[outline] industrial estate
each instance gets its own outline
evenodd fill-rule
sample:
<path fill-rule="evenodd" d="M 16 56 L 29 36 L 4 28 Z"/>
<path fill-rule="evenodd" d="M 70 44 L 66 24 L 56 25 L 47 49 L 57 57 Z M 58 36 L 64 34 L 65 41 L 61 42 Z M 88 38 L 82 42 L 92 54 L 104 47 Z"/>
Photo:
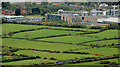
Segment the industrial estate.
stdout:
<path fill-rule="evenodd" d="M 120 24 L 120 11 L 119 6 L 120 6 L 119 2 L 13 2 L 15 3 L 7 2 L 2 2 L 1 4 L 0 13 L 1 11 L 0 20 L 3 22 L 0 22 L 0 26 L 2 29 L 0 33 L 0 34 L 2 41 L 0 41 L 3 45 L 0 45 L 1 49 L 1 62 L 3 63 L 0 63 L 2 66 L 29 66 L 44 67 L 48 66 L 57 67 L 67 67 L 71 66 L 73 67 L 77 66 L 82 67 L 90 67 L 88 66 L 97 67 L 95 66 L 102 67 L 118 67 L 120 66 L 119 59 L 120 56 L 119 51 L 120 45 L 119 41 L 120 37 L 119 34 Z"/>

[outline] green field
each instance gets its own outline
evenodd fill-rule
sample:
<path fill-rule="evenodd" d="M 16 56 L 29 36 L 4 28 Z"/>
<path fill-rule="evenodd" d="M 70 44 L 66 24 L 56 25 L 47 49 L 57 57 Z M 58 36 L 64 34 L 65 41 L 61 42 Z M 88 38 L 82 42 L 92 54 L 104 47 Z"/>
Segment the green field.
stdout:
<path fill-rule="evenodd" d="M 14 39 L 10 38 L 11 39 L 3 39 L 2 43 L 3 41 L 2 45 L 3 43 L 3 46 L 15 47 L 18 48 L 28 48 L 32 49 L 45 50 L 49 50 L 56 51 L 54 50 L 61 51 L 65 51 L 71 49 L 75 49 L 79 48 L 77 49 L 83 48 L 87 48 L 87 46 L 74 45 L 66 44 L 50 43 L 42 42 L 34 41 L 22 40 L 18 39 Z"/>
<path fill-rule="evenodd" d="M 111 39 L 113 40 L 108 40 L 98 41 L 85 43 L 85 44 L 89 44 L 87 45 L 91 44 L 96 45 L 101 45 L 99 46 L 104 45 L 112 45 L 114 43 L 115 44 L 119 44 L 119 40 L 117 39 Z"/>
<path fill-rule="evenodd" d="M 105 65 L 103 64 L 99 64 L 100 61 L 95 61 L 93 62 L 80 63 L 72 64 L 66 64 L 69 65 Z M 119 63 L 119 59 L 112 59 L 108 60 L 105 60 L 103 61 L 107 61 Z"/>
<path fill-rule="evenodd" d="M 72 35 L 79 33 L 84 33 L 82 32 L 70 31 L 66 31 L 56 30 L 46 29 L 43 29 L 39 30 L 27 32 L 24 32 L 16 34 L 13 35 L 13 37 L 23 38 L 27 38 L 25 36 L 27 33 L 28 37 L 36 38 L 37 37 L 44 37 L 56 35 L 71 34 L 74 34 Z"/>
<path fill-rule="evenodd" d="M 23 30 L 34 29 L 44 27 L 42 26 L 29 25 L 25 25 L 15 24 L 2 24 L 2 33 L 7 33 L 17 31 Z"/>
<path fill-rule="evenodd" d="M 25 50 L 21 50 L 14 53 L 20 55 L 18 54 L 22 54 L 30 56 L 38 56 L 42 57 L 42 59 L 45 57 L 49 59 L 52 57 L 58 60 L 66 60 L 78 58 L 82 59 L 80 58 L 91 57 L 100 57 L 95 55 L 91 55 L 77 54 L 69 54 L 59 53 L 55 53 L 41 52 L 35 51 Z"/>
<path fill-rule="evenodd" d="M 28 65 L 39 64 L 43 63 L 56 62 L 53 60 L 49 60 L 37 59 L 33 59 L 31 60 L 24 60 L 12 62 L 6 62 L 1 64 L 4 65 Z"/>
<path fill-rule="evenodd" d="M 10 38 L 2 38 L 2 46 L 5 46 L 3 50 L 7 52 L 3 52 L 3 53 L 7 53 L 8 55 L 5 54 L 4 57 L 4 59 L 10 56 L 15 58 L 18 56 L 11 56 L 11 54 L 14 53 L 20 57 L 22 57 L 21 54 L 23 55 L 32 56 L 39 56 L 42 58 L 40 59 L 37 58 L 32 60 L 32 59 L 16 61 L 6 62 L 3 63 L 3 65 L 29 65 L 45 63 L 54 63 L 55 61 L 56 60 L 50 60 L 50 58 L 54 58 L 57 59 L 56 61 L 62 61 L 79 58 L 80 59 L 86 58 L 89 57 L 101 57 L 101 58 L 109 56 L 113 56 L 113 54 L 118 54 L 118 49 L 115 45 L 118 44 L 118 39 L 114 39 L 117 38 L 118 38 L 118 30 L 112 30 L 114 29 L 108 30 L 107 30 L 97 33 L 93 33 L 100 31 L 100 29 L 96 29 L 80 28 L 74 28 L 58 27 L 48 26 L 36 25 L 32 25 L 14 24 L 8 24 L 6 23 L 1 25 L 2 27 L 2 33 L 4 34 L 6 33 L 19 31 L 24 30 L 36 29 L 33 31 L 29 31 L 19 32 L 15 34 Z M 73 64 L 70 65 L 102 65 L 97 63 L 101 61 L 92 62 L 94 61 L 90 62 L 81 63 Z M 28 35 L 29 38 L 48 37 L 49 35 L 49 38 L 35 39 L 34 40 L 30 39 L 27 40 L 25 36 Z M 54 37 L 50 37 L 53 36 L 62 35 L 65 34 L 73 34 L 68 36 Z M 109 60 L 103 60 L 105 61 L 109 61 L 118 63 L 117 60 L 118 59 L 111 59 Z M 106 46 L 102 47 L 93 47 L 89 44 L 101 46 L 103 45 L 107 45 Z M 77 35 L 75 34 L 82 33 L 87 33 L 89 32 L 93 32 L 90 34 Z M 90 53 L 88 54 L 74 54 L 77 52 L 81 52 Z M 63 53 L 64 51 L 73 52 L 75 53 Z M 54 51 L 60 51 L 60 53 L 52 53 Z M 114 47 L 108 45 L 114 44 L 112 43 L 116 44 L 114 45 Z M 42 28 L 44 29 L 37 30 L 37 29 L 38 28 Z M 34 51 L 36 50 L 45 50 L 43 51 Z M 21 49 L 17 51 L 14 50 L 17 49 Z M 74 31 L 76 30 L 81 30 L 79 31 Z M 47 52 L 48 50 L 52 52 Z M 82 44 L 84 45 L 80 45 L 80 43 Z M 13 50 L 13 52 L 10 51 Z M 25 50 L 20 50 L 23 49 Z M 43 59 L 46 58 L 48 59 Z M 73 31 L 70 31 L 71 30 Z M 96 55 L 97 54 L 99 55 Z"/>
<path fill-rule="evenodd" d="M 118 39 L 119 34 L 118 36 L 119 33 L 118 32 L 120 31 L 116 30 L 108 30 L 95 34 L 88 34 L 94 36 L 98 36 L 100 38 L 113 38 L 117 37 Z"/>
<path fill-rule="evenodd" d="M 42 39 L 36 39 L 39 40 L 50 41 L 55 42 L 59 42 L 72 43 L 79 43 L 88 41 L 99 40 L 99 38 L 89 37 L 82 36 L 78 35 L 74 36 L 66 36 L 54 38 L 50 38 Z"/>
<path fill-rule="evenodd" d="M 48 26 L 34 25 L 29 25 L 15 24 L 3 24 L 1 25 L 2 27 L 2 33 L 6 33 L 11 32 L 22 30 L 34 29 L 44 27 L 42 28 L 48 27 L 46 28 L 59 29 L 70 29 L 77 30 L 90 31 L 100 31 L 95 29 L 91 29 L 79 28 L 72 28 L 58 27 L 54 27 Z"/>
<path fill-rule="evenodd" d="M 72 36 L 67 36 L 54 38 L 40 39 L 37 40 L 42 40 L 56 42 L 60 42 L 73 43 L 80 43 L 89 41 L 100 40 L 106 38 L 111 38 L 118 37 L 118 30 L 106 30 L 108 31 L 99 32 L 101 33 L 91 34 L 85 34 L 84 36 L 80 35 Z M 89 36 L 93 36 L 94 37 L 89 37 Z M 98 37 L 95 37 L 96 36 Z"/>
<path fill-rule="evenodd" d="M 93 54 L 99 54 L 105 56 L 112 56 L 114 54 L 118 54 L 118 48 L 109 48 L 103 47 L 105 48 L 97 48 L 91 49 L 93 48 L 89 49 L 85 49 L 73 51 L 74 52 L 87 52 Z"/>

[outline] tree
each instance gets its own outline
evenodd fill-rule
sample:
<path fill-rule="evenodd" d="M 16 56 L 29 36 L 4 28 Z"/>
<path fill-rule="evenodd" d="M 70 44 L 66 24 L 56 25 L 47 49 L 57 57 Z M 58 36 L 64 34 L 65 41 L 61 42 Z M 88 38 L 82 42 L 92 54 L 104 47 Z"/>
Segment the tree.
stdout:
<path fill-rule="evenodd" d="M 16 9 L 15 11 L 15 15 L 21 15 L 21 10 L 20 9 Z"/>
<path fill-rule="evenodd" d="M 48 59 L 46 57 L 43 59 Z"/>
<path fill-rule="evenodd" d="M 93 3 L 90 4 L 91 7 L 95 7 L 95 4 Z"/>
<path fill-rule="evenodd" d="M 5 33 L 3 33 L 3 36 L 6 37 L 8 35 Z"/>
<path fill-rule="evenodd" d="M 48 5 L 48 2 L 42 2 L 41 5 Z"/>
<path fill-rule="evenodd" d="M 2 8 L 5 8 L 10 6 L 10 3 L 8 2 L 2 2 L 1 5 L 2 3 Z"/>
<path fill-rule="evenodd" d="M 31 7 L 32 5 L 32 3 L 30 2 L 25 2 L 25 6 L 27 7 Z"/>
<path fill-rule="evenodd" d="M 36 7 L 37 3 L 36 5 L 36 2 L 34 2 L 32 3 L 33 7 Z"/>
<path fill-rule="evenodd" d="M 35 14 L 39 14 L 40 13 L 40 9 L 38 8 L 32 8 L 32 13 Z"/>
<path fill-rule="evenodd" d="M 49 59 L 51 60 L 56 60 L 56 59 L 52 57 L 52 58 Z"/>

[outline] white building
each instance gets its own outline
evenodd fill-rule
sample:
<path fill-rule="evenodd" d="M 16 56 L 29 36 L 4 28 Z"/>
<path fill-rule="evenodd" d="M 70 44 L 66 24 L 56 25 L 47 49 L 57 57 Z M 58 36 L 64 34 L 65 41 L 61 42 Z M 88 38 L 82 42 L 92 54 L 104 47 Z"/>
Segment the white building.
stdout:
<path fill-rule="evenodd" d="M 108 23 L 106 24 L 116 23 L 120 23 L 120 19 L 119 21 L 120 18 L 114 17 L 108 17 L 104 18 L 101 18 L 97 20 L 99 23 L 106 23 L 104 24 Z"/>
<path fill-rule="evenodd" d="M 24 16 L 3 16 L 4 19 L 9 21 L 13 21 L 22 20 L 24 19 Z"/>

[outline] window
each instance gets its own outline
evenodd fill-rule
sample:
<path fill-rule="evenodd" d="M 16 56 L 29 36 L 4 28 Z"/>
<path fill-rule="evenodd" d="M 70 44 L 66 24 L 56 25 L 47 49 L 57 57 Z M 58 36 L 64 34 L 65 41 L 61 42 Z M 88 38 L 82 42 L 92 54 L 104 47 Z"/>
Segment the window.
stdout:
<path fill-rule="evenodd" d="M 84 17 L 82 17 L 82 20 L 84 20 Z"/>

